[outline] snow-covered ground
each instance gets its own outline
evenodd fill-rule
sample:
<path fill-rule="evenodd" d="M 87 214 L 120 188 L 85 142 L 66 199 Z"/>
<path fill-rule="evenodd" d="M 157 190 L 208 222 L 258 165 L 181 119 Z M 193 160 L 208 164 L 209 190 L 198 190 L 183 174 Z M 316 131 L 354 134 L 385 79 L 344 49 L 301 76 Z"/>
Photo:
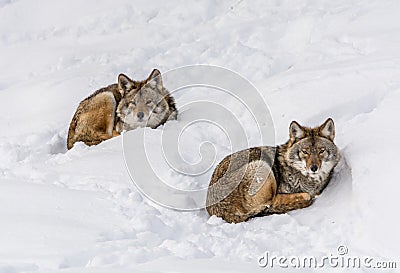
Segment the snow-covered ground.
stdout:
<path fill-rule="evenodd" d="M 337 255 L 337 246 L 346 245 L 350 255 L 371 256 L 381 260 L 400 262 L 398 203 L 399 182 L 396 157 L 400 152 L 397 140 L 400 98 L 400 2 L 396 0 L 351 1 L 347 0 L 215 1 L 190 2 L 181 0 L 156 1 L 0 0 L 0 197 L 0 272 L 254 272 L 272 270 L 258 267 L 257 259 L 267 251 L 272 255 Z M 122 150 L 122 136 L 93 147 L 78 144 L 71 151 L 66 151 L 66 136 L 69 123 L 79 102 L 93 91 L 114 82 L 121 72 L 140 80 L 145 78 L 154 67 L 164 71 L 191 64 L 208 64 L 225 67 L 247 78 L 261 92 L 269 106 L 275 125 L 276 143 L 287 141 L 289 122 L 294 119 L 305 125 L 318 125 L 331 116 L 336 123 L 336 142 L 344 157 L 330 185 L 311 207 L 286 214 L 253 219 L 242 224 L 229 224 L 208 216 L 205 210 L 181 212 L 156 205 L 142 196 L 132 182 L 125 166 Z M 209 124 L 198 124 L 183 134 L 179 146 L 183 159 L 191 163 L 199 161 L 199 146 L 206 141 L 215 143 L 216 163 L 231 151 L 223 132 Z M 250 118 L 230 100 L 207 90 L 195 90 L 175 94 L 178 107 L 186 102 L 212 98 L 238 114 L 241 121 L 251 124 Z M 166 165 L 160 163 L 158 171 L 169 183 L 186 189 L 206 186 L 212 169 L 201 178 L 176 176 Z M 137 130 L 146 133 L 150 154 L 158 152 L 156 142 L 164 129 Z M 184 114 L 168 128 L 178 128 L 185 118 Z M 249 127 L 249 139 L 253 136 Z"/>

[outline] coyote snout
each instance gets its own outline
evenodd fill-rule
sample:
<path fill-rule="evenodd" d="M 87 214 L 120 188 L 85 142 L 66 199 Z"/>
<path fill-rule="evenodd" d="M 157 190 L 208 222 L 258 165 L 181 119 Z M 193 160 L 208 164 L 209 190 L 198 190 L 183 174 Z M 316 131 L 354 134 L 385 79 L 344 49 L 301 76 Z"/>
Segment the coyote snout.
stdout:
<path fill-rule="evenodd" d="M 140 122 L 141 121 L 142 121 L 144 116 L 144 112 L 139 112 L 138 111 L 137 116 Z"/>
<path fill-rule="evenodd" d="M 318 172 L 321 168 L 322 162 L 322 158 L 325 151 L 325 149 L 323 148 L 318 149 L 314 147 L 308 147 L 310 148 L 305 148 L 301 150 L 299 157 L 302 162 L 303 162 L 306 172 L 311 175 L 315 174 L 319 173 Z"/>

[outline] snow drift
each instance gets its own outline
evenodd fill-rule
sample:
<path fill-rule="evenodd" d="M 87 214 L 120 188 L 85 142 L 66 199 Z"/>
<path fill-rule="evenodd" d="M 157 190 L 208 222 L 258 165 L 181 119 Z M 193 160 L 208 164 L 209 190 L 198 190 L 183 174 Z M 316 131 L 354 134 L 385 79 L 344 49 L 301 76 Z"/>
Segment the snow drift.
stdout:
<path fill-rule="evenodd" d="M 398 18 L 400 3 L 396 1 L 252 1 L 223 2 L 211 0 L 195 3 L 184 1 L 49 1 L 0 1 L 0 127 L 0 205 L 0 272 L 172 272 L 265 272 L 257 263 L 258 257 L 267 251 L 274 255 L 317 255 L 337 254 L 337 246 L 345 245 L 351 255 L 367 255 L 384 260 L 396 260 L 400 255 L 397 212 L 399 190 L 396 157 L 400 151 L 397 140 L 400 94 L 400 30 Z M 340 147 L 343 159 L 328 187 L 310 208 L 285 214 L 253 219 L 242 224 L 229 224 L 208 215 L 204 210 L 185 212 L 172 210 L 156 205 L 142 196 L 132 182 L 126 169 L 122 153 L 121 136 L 92 147 L 79 144 L 67 152 L 65 143 L 69 122 L 79 102 L 95 90 L 114 82 L 120 72 L 142 80 L 154 67 L 164 71 L 190 64 L 211 64 L 228 68 L 246 77 L 257 87 L 268 104 L 274 121 L 277 144 L 286 141 L 290 120 L 313 126 L 332 116 L 336 126 L 336 143 Z M 189 131 L 181 143 L 185 159 L 196 163 L 199 145 L 207 140 L 216 144 L 216 163 L 230 151 L 219 130 L 206 127 Z M 187 188 L 201 186 L 208 182 L 192 178 L 176 180 L 167 167 L 160 165 L 160 171 L 176 185 Z M 178 107 L 187 99 L 214 96 L 211 90 L 200 93 L 184 93 L 175 97 Z M 157 139 L 163 128 L 153 130 L 145 128 L 148 139 Z M 228 101 L 221 101 L 234 110 L 241 111 Z"/>

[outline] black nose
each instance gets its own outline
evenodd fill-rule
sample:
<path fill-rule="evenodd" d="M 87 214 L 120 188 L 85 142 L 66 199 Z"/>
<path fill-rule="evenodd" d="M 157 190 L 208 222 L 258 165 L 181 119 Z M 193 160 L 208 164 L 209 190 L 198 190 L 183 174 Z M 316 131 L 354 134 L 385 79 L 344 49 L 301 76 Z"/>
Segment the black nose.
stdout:
<path fill-rule="evenodd" d="M 310 168 L 312 172 L 316 172 L 318 170 L 318 166 L 314 164 L 310 166 L 312 167 Z"/>
<path fill-rule="evenodd" d="M 142 112 L 138 112 L 137 115 L 138 118 L 141 119 L 144 117 L 144 113 Z"/>

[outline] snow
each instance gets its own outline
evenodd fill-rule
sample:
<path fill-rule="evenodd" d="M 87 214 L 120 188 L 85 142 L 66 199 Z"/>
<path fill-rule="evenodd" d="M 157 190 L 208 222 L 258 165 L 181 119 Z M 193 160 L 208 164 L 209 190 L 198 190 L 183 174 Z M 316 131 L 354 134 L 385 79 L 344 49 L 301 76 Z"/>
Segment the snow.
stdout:
<path fill-rule="evenodd" d="M 400 26 L 399 22 L 400 2 L 395 0 L 340 1 L 238 1 L 224 2 L 209 0 L 198 2 L 178 1 L 93 1 L 54 1 L 0 0 L 0 186 L 0 272 L 196 272 L 264 272 L 271 269 L 258 267 L 257 260 L 266 251 L 273 255 L 313 255 L 318 257 L 336 252 L 339 245 L 346 245 L 350 254 L 391 261 L 399 258 L 398 184 L 396 155 L 400 152 L 397 141 L 400 94 Z M 336 124 L 336 142 L 341 151 L 342 159 L 329 186 L 311 207 L 286 214 L 257 218 L 241 224 L 229 224 L 216 217 L 209 217 L 205 210 L 181 211 L 166 208 L 146 199 L 135 186 L 125 165 L 121 136 L 92 147 L 79 143 L 69 152 L 66 148 L 66 137 L 69 123 L 79 102 L 95 90 L 115 82 L 119 72 L 137 79 L 145 79 L 154 67 L 164 72 L 192 64 L 207 64 L 228 68 L 249 80 L 259 91 L 267 103 L 274 122 L 276 143 L 286 142 L 291 119 L 308 126 L 319 125 L 331 116 Z M 215 164 L 234 149 L 256 145 L 259 140 L 251 115 L 233 99 L 211 88 L 195 88 L 176 93 L 175 97 L 182 114 L 178 120 L 158 129 L 139 129 L 126 134 L 147 144 L 146 151 L 159 176 L 171 186 L 181 189 L 205 189 Z M 174 165 L 185 171 L 188 164 L 196 164 L 201 176 L 178 175 L 160 157 L 160 137 L 166 132 L 175 133 L 191 120 L 200 116 L 201 107 L 185 107 L 189 102 L 208 100 L 227 108 L 245 129 L 249 143 L 231 143 L 240 134 L 205 122 L 188 128 L 180 137 L 178 150 L 182 158 Z M 203 111 L 208 120 L 214 112 Z"/>

